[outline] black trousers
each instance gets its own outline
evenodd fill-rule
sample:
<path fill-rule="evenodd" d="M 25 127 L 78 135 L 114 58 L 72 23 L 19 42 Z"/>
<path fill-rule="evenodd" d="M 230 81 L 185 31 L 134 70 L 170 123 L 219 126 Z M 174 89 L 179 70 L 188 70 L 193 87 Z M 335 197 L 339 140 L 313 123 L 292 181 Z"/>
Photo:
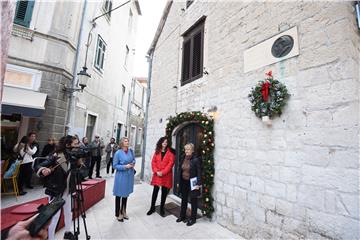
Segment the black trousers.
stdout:
<path fill-rule="evenodd" d="M 154 186 L 152 195 L 151 208 L 154 209 L 155 207 L 155 205 L 158 194 L 160 187 L 158 186 Z M 160 208 L 163 209 L 169 189 L 165 187 L 162 186 L 161 189 L 162 193 L 161 194 L 161 201 Z"/>
<path fill-rule="evenodd" d="M 125 211 L 126 212 L 127 201 L 127 197 L 120 197 L 116 196 L 115 199 L 115 216 L 118 217 L 119 217 L 120 212 L 122 215 Z M 120 203 L 121 201 L 121 205 L 120 207 Z"/>
<path fill-rule="evenodd" d="M 31 182 L 33 171 L 32 167 L 32 163 L 31 162 L 29 163 L 21 164 L 20 166 L 19 173 L 19 177 L 18 181 L 19 185 L 19 191 L 22 191 L 24 186 L 24 185 L 29 186 L 31 186 Z"/>
<path fill-rule="evenodd" d="M 100 176 L 100 168 L 101 160 L 101 156 L 95 156 L 91 158 L 91 164 L 89 172 L 89 177 L 92 177 L 93 172 L 95 164 L 96 162 L 96 177 Z"/>
<path fill-rule="evenodd" d="M 190 181 L 181 179 L 180 181 L 182 181 L 181 196 L 181 205 L 180 218 L 186 218 L 186 213 L 189 195 L 190 193 Z M 191 205 L 191 218 L 192 220 L 196 220 L 197 211 L 198 205 L 198 200 L 196 197 L 190 199 Z"/>
<path fill-rule="evenodd" d="M 114 173 L 114 169 L 112 164 L 113 162 L 113 158 L 110 158 L 109 162 L 107 164 L 107 174 L 108 174 L 110 169 L 110 165 L 111 165 L 112 171 L 112 173 Z"/>

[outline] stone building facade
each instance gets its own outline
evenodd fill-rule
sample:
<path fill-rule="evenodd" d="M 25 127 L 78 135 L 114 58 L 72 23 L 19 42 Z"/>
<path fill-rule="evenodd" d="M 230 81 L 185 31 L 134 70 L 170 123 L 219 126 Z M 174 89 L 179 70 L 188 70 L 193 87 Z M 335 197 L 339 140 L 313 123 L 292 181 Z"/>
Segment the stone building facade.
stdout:
<path fill-rule="evenodd" d="M 2 106 L 2 139 L 9 144 L 14 144 L 30 131 L 36 131 L 41 144 L 45 143 L 48 137 L 52 136 L 58 139 L 64 135 L 64 129 L 67 105 L 67 97 L 62 88 L 72 80 L 77 39 L 79 31 L 82 8 L 81 2 L 68 2 L 56 1 L 52 2 L 34 1 L 19 1 L 15 3 L 16 7 L 10 41 L 5 75 Z"/>
<path fill-rule="evenodd" d="M 169 2 L 164 12 L 164 16 L 150 50 L 152 61 L 148 123 L 146 134 L 145 178 L 149 180 L 151 176 L 151 158 L 157 139 L 165 134 L 166 118 L 177 113 L 189 111 L 205 111 L 216 105 L 215 124 L 215 184 L 213 191 L 215 210 L 213 220 L 247 238 L 302 239 L 359 239 L 359 233 L 359 49 L 359 29 L 357 29 L 356 16 L 353 2 L 258 2 L 254 3 L 240 2 L 208 2 L 192 1 L 191 5 L 184 2 Z M 275 77 L 286 85 L 291 96 L 281 118 L 273 118 L 272 127 L 266 125 L 251 111 L 248 96 L 250 91 L 269 69 Z M 292 27 L 296 27 L 299 55 L 245 72 L 245 51 Z M 200 20 L 204 22 L 203 53 L 203 73 L 200 78 L 186 84 L 181 84 L 182 61 L 184 36 Z"/>
<path fill-rule="evenodd" d="M 105 13 L 104 3 L 108 2 L 112 2 L 112 8 L 119 6 L 125 2 L 120 0 L 102 1 L 90 2 L 87 11 L 87 20 L 84 25 L 84 42 L 87 38 L 87 34 L 91 31 L 91 41 L 89 48 L 87 65 L 88 71 L 91 75 L 87 86 L 82 93 L 76 93 L 74 121 L 72 133 L 78 134 L 81 138 L 85 136 L 90 140 L 93 140 L 95 134 L 99 134 L 105 143 L 109 142 L 112 136 L 118 141 L 127 134 L 126 129 L 128 124 L 127 119 L 128 105 L 132 82 L 133 74 L 133 66 L 134 56 L 136 49 L 135 40 L 137 32 L 137 25 L 138 19 L 141 15 L 141 9 L 138 1 L 133 0 L 112 12 L 110 16 L 106 15 L 96 20 L 96 26 L 91 30 L 92 26 L 90 20 Z M 85 47 L 80 51 L 79 58 L 82 59 L 79 63 L 83 64 L 85 57 Z M 99 44 L 101 40 L 102 47 L 102 54 L 99 54 Z M 103 59 L 99 65 L 98 58 Z"/>

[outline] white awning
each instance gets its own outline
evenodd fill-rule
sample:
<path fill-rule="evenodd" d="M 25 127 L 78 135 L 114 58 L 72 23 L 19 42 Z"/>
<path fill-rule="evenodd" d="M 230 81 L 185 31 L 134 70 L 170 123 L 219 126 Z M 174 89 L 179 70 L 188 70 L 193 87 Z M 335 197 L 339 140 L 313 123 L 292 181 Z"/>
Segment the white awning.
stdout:
<path fill-rule="evenodd" d="M 3 91 L 2 107 L 1 112 L 3 114 L 15 114 L 13 113 L 21 114 L 25 116 L 36 117 L 40 116 L 45 109 L 45 102 L 48 94 L 46 94 L 25 89 L 7 86 L 4 86 Z"/>

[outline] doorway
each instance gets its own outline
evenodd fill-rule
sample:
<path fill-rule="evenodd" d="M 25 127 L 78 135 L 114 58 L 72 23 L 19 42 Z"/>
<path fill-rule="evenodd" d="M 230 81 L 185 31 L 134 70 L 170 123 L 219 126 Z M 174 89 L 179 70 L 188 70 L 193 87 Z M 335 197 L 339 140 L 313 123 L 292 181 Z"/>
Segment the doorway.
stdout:
<path fill-rule="evenodd" d="M 195 123 L 191 123 L 182 128 L 177 134 L 176 137 L 176 157 L 174 167 L 174 178 L 173 191 L 174 195 L 180 197 L 180 193 L 178 188 L 179 178 L 178 180 L 179 170 L 179 164 L 180 160 L 184 158 L 185 154 L 184 150 L 184 146 L 188 143 L 193 143 L 194 145 L 194 154 L 199 157 L 201 157 L 201 153 L 202 151 L 201 147 L 201 143 L 203 140 L 204 133 L 204 129 L 199 125 Z"/>

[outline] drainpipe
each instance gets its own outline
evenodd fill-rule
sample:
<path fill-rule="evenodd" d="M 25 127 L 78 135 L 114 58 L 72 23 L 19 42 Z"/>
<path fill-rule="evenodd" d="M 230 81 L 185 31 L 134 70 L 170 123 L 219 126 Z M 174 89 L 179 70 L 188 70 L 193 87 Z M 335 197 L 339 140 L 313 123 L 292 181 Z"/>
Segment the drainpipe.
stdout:
<path fill-rule="evenodd" d="M 151 91 L 151 76 L 152 70 L 153 56 L 153 52 L 151 52 L 150 55 L 146 56 L 149 64 L 148 73 L 147 92 L 146 108 L 144 122 L 144 132 L 143 132 L 145 137 L 144 138 L 142 149 L 142 160 L 140 178 L 143 182 L 144 181 L 144 177 L 145 161 L 146 142 L 147 138 L 147 134 L 148 118 L 149 105 L 150 101 Z"/>
<path fill-rule="evenodd" d="M 82 35 L 83 29 L 86 10 L 88 0 L 85 0 L 83 6 L 81 21 L 78 40 L 77 43 L 75 58 L 75 61 L 73 69 L 73 75 L 71 83 L 71 88 L 76 88 L 77 84 L 77 72 L 79 60 L 80 45 L 82 40 Z M 75 92 L 71 92 L 69 94 L 68 115 L 67 113 L 66 123 L 65 134 L 72 134 L 73 132 L 75 116 Z"/>

